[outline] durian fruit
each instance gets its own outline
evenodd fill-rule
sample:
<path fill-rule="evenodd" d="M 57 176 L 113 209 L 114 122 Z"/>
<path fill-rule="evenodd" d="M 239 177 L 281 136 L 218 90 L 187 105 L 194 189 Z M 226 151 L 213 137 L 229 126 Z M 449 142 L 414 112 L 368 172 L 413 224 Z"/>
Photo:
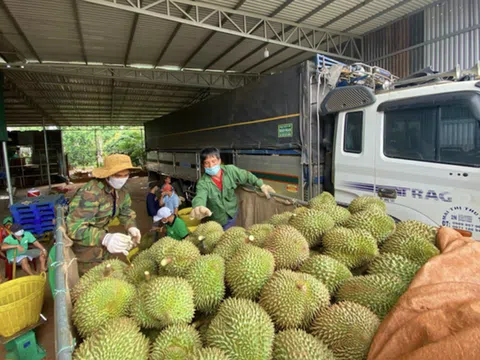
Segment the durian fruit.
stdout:
<path fill-rule="evenodd" d="M 97 265 L 92 268 L 81 277 L 77 283 L 70 292 L 70 295 L 73 303 L 77 301 L 78 297 L 86 290 L 93 286 L 97 282 L 101 281 L 107 277 L 120 279 L 123 280 L 127 280 L 123 270 L 127 267 L 127 264 L 117 259 L 111 259 L 102 262 L 101 264 Z"/>
<path fill-rule="evenodd" d="M 374 259 L 368 266 L 367 273 L 370 274 L 390 274 L 395 275 L 402 279 L 405 282 L 409 284 L 412 280 L 417 272 L 422 266 L 417 263 L 413 262 L 404 257 L 403 256 L 391 253 L 384 253 Z"/>
<path fill-rule="evenodd" d="M 147 313 L 145 306 L 145 291 L 146 285 L 145 283 L 141 283 L 137 290 L 136 296 L 131 306 L 130 311 L 130 315 L 137 323 L 140 326 L 144 329 L 158 329 L 162 327 L 161 322 L 157 320 Z M 151 281 L 151 275 L 147 270 L 144 274 L 145 281 Z"/>
<path fill-rule="evenodd" d="M 225 353 L 225 352 L 217 348 L 211 347 L 206 347 L 208 348 L 203 348 L 195 351 L 194 353 L 189 356 L 187 360 L 229 360 L 229 358 Z"/>
<path fill-rule="evenodd" d="M 321 208 L 325 206 L 337 206 L 336 201 L 333 195 L 332 195 L 326 191 L 323 191 L 322 193 L 310 199 L 309 203 L 309 207 L 313 209 L 319 208 L 320 207 Z"/>
<path fill-rule="evenodd" d="M 163 256 L 156 258 L 159 265 L 159 274 L 169 276 L 178 276 L 183 277 L 194 260 L 201 256 L 199 250 L 193 243 L 183 240 L 185 241 L 178 241 L 174 246 L 170 246 L 163 251 Z"/>
<path fill-rule="evenodd" d="M 307 241 L 310 247 L 314 247 L 320 244 L 323 234 L 335 226 L 334 220 L 326 212 L 312 209 L 310 209 L 305 211 L 298 215 L 293 215 L 290 220 L 288 224 L 292 226 L 302 233 Z"/>
<path fill-rule="evenodd" d="M 293 227 L 288 225 L 278 225 L 273 232 L 268 235 L 264 243 L 264 248 L 272 253 L 274 257 L 276 269 L 297 269 L 309 256 L 309 247 L 307 241 L 301 233 Z"/>
<path fill-rule="evenodd" d="M 195 310 L 193 296 L 194 296 L 192 287 L 188 281 L 182 278 L 176 277 L 161 277 L 155 278 L 145 283 L 145 289 L 143 293 L 146 313 L 158 320 L 164 327 L 174 324 L 190 323 L 193 318 Z"/>
<path fill-rule="evenodd" d="M 153 344 L 150 360 L 184 360 L 189 356 L 202 347 L 199 334 L 198 333 L 193 326 L 184 324 L 180 324 L 176 325 L 172 325 L 164 329 L 158 336 Z"/>
<path fill-rule="evenodd" d="M 180 242 L 170 237 L 166 236 L 162 238 L 161 238 L 156 242 L 155 242 L 149 250 L 150 253 L 154 255 L 155 260 L 162 259 L 164 258 L 164 253 L 168 248 L 172 246 L 175 246 Z"/>
<path fill-rule="evenodd" d="M 317 210 L 322 211 L 328 214 L 334 221 L 336 226 L 340 226 L 345 223 L 347 219 L 351 216 L 351 213 L 345 207 L 334 205 L 324 204 L 326 205 L 318 206 L 314 209 Z"/>
<path fill-rule="evenodd" d="M 303 206 L 299 206 L 295 208 L 292 213 L 298 215 L 309 209 L 308 207 Z"/>
<path fill-rule="evenodd" d="M 200 250 L 202 254 L 209 254 L 213 252 L 213 250 L 220 240 L 221 238 L 224 233 L 222 230 L 222 232 L 216 231 L 218 232 L 213 232 L 205 236 L 201 235 L 195 240 L 198 244 L 197 246 Z"/>
<path fill-rule="evenodd" d="M 353 276 L 347 266 L 337 260 L 326 255 L 316 255 L 306 260 L 299 269 L 300 272 L 312 275 L 318 280 L 320 280 L 327 288 L 331 295 L 335 292 L 340 284 L 345 280 Z"/>
<path fill-rule="evenodd" d="M 428 241 L 422 236 L 412 235 L 394 234 L 386 240 L 380 249 L 381 253 L 388 253 L 400 255 L 422 266 L 432 257 L 440 254 L 440 251 L 432 243 Z"/>
<path fill-rule="evenodd" d="M 251 244 L 259 247 L 263 247 L 264 242 L 267 236 L 274 230 L 274 226 L 270 224 L 255 224 L 253 225 L 247 229 L 247 232 L 254 237 L 254 241 L 251 242 Z"/>
<path fill-rule="evenodd" d="M 127 315 L 136 293 L 135 287 L 126 281 L 114 278 L 107 278 L 93 284 L 90 288 L 84 291 L 77 300 L 73 308 L 72 315 L 73 322 L 79 333 L 84 339 L 110 320 Z"/>
<path fill-rule="evenodd" d="M 362 229 L 367 231 L 371 233 L 376 240 L 379 245 L 389 236 L 395 231 L 395 222 L 392 217 L 386 214 L 375 212 L 364 210 L 366 211 L 360 211 L 353 214 L 344 222 L 343 226 L 347 228 L 354 229 Z"/>
<path fill-rule="evenodd" d="M 125 268 L 124 272 L 128 281 L 135 285 L 138 285 L 145 280 L 144 272 L 146 271 L 153 275 L 157 274 L 157 264 L 151 253 L 148 251 L 144 251 L 134 258 L 130 265 Z"/>
<path fill-rule="evenodd" d="M 269 220 L 268 223 L 275 226 L 288 224 L 288 223 L 290 219 L 293 215 L 293 212 L 292 212 L 287 211 L 282 213 L 273 215 Z"/>
<path fill-rule="evenodd" d="M 223 228 L 218 222 L 212 221 L 208 221 L 206 222 L 198 225 L 194 232 L 193 233 L 194 236 L 206 236 L 211 233 L 216 232 L 223 232 Z"/>
<path fill-rule="evenodd" d="M 225 296 L 225 266 L 224 259 L 220 256 L 216 254 L 210 254 L 201 256 L 195 260 L 188 269 L 185 277 L 192 286 L 194 293 L 194 302 L 196 310 L 206 313 L 213 313 Z"/>
<path fill-rule="evenodd" d="M 206 334 L 207 346 L 215 347 L 223 351 L 229 359 L 234 360 L 267 359 L 271 359 L 272 348 L 274 336 L 274 326 L 270 318 L 264 309 L 258 304 L 250 300 L 237 298 L 227 298 L 221 305 L 217 314 L 210 324 Z"/>
<path fill-rule="evenodd" d="M 419 221 L 415 220 L 406 220 L 396 224 L 396 232 L 391 236 L 395 236 L 396 234 L 409 235 L 415 235 L 423 238 L 431 243 L 435 245 L 436 241 L 437 230 L 434 226 L 428 225 Z"/>
<path fill-rule="evenodd" d="M 404 281 L 395 275 L 385 274 L 377 274 L 373 275 L 356 276 L 346 280 L 342 284 L 336 294 L 337 301 L 352 301 L 365 306 L 372 310 L 381 320 L 385 317 L 398 300 L 403 293 L 407 290 L 408 286 Z"/>
<path fill-rule="evenodd" d="M 323 307 L 329 306 L 330 300 L 330 296 L 328 290 L 324 284 L 311 275 L 284 269 L 276 272 L 263 288 L 261 291 L 259 303 L 267 312 L 274 322 L 278 329 L 301 328 L 307 329 L 318 312 Z"/>
<path fill-rule="evenodd" d="M 109 321 L 97 329 L 84 341 L 79 346 L 73 353 L 73 360 L 103 360 L 126 359 L 145 360 L 149 359 L 149 341 L 140 331 L 140 329 L 132 319 L 125 317 L 121 317 Z"/>
<path fill-rule="evenodd" d="M 331 257 L 341 262 L 351 269 L 363 266 L 369 263 L 379 253 L 376 240 L 373 237 L 368 231 L 360 229 L 349 229 L 342 227 L 336 227 L 326 233 L 323 237 L 323 254 Z"/>
<path fill-rule="evenodd" d="M 373 209 L 371 208 L 376 207 L 380 210 L 385 213 L 386 211 L 386 205 L 384 201 L 377 197 L 371 196 L 361 196 L 352 200 L 347 209 L 353 214 L 362 211 L 366 209 Z"/>
<path fill-rule="evenodd" d="M 276 334 L 275 336 L 273 348 L 273 359 L 278 360 L 336 360 L 332 352 L 322 341 L 300 329 L 287 329 Z"/>
<path fill-rule="evenodd" d="M 233 256 L 240 248 L 246 244 L 254 241 L 254 236 L 248 234 L 244 228 L 235 226 L 231 228 L 224 232 L 217 245 L 212 252 L 223 257 L 225 261 L 229 261 Z"/>
<path fill-rule="evenodd" d="M 260 291 L 273 274 L 275 267 L 274 257 L 271 252 L 252 245 L 245 245 L 245 249 L 233 256 L 226 266 L 226 281 L 234 297 L 244 298 L 254 300 L 258 298 Z"/>
<path fill-rule="evenodd" d="M 362 360 L 367 358 L 371 343 L 380 323 L 379 319 L 371 310 L 364 306 L 351 301 L 343 301 L 326 308 L 322 309 L 314 321 L 311 328 L 311 333 L 327 345 L 333 352 L 336 360 Z"/>
<path fill-rule="evenodd" d="M 208 254 L 212 252 L 216 245 L 219 241 L 224 232 L 222 226 L 218 223 L 214 221 L 209 221 L 199 225 L 193 233 L 190 238 L 190 239 L 200 250 L 202 254 Z"/>

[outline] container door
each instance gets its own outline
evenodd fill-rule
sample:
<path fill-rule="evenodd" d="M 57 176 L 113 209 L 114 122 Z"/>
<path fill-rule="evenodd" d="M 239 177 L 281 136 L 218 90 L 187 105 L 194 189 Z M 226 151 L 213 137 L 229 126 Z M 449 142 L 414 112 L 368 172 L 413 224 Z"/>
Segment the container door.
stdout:
<path fill-rule="evenodd" d="M 333 175 L 333 181 L 335 188 L 335 197 L 338 203 L 343 205 L 347 205 L 355 198 L 362 195 L 375 195 L 374 172 L 375 140 L 374 122 L 365 120 L 375 114 L 373 107 L 358 110 L 339 114 L 337 118 L 335 141 Z"/>
<path fill-rule="evenodd" d="M 400 220 L 414 219 L 435 225 L 442 225 L 472 231 L 475 237 L 480 239 L 480 103 L 480 94 L 464 92 L 465 96 L 457 94 L 441 94 L 430 100 L 415 99 L 416 104 L 410 106 L 406 102 L 395 107 L 385 108 L 384 112 L 379 112 L 377 118 L 379 130 L 383 138 L 378 144 L 376 159 L 376 193 L 387 202 L 388 213 Z"/>

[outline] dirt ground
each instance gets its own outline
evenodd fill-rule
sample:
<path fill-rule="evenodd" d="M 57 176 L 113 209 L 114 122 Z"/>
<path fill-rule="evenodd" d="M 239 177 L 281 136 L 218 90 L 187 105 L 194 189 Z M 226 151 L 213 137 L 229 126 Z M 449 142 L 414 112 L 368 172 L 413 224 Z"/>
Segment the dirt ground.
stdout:
<path fill-rule="evenodd" d="M 42 313 L 47 319 L 47 323 L 42 325 L 35 330 L 37 342 L 44 347 L 47 353 L 46 360 L 52 360 L 56 359 L 55 352 L 54 305 L 53 297 L 47 280 L 47 286 L 45 290 L 44 303 Z M 136 211 L 137 217 L 137 225 L 142 233 L 148 231 L 151 226 L 151 219 L 147 214 L 145 201 L 148 190 L 147 177 L 134 177 L 129 180 L 128 186 L 132 199 L 132 208 Z M 8 208 L 8 200 L 0 200 L 0 219 L 6 216 L 10 215 Z M 72 196 L 77 188 L 83 185 L 83 183 L 76 183 L 67 187 L 71 190 L 66 194 L 67 198 Z M 17 190 L 16 198 L 19 199 L 26 194 L 27 190 Z M 5 348 L 0 344 L 0 359 L 5 359 Z M 4 262 L 0 262 L 0 274 L 5 278 Z M 18 268 L 17 268 L 17 277 L 26 275 Z M 42 194 L 48 192 L 48 187 L 40 187 Z"/>

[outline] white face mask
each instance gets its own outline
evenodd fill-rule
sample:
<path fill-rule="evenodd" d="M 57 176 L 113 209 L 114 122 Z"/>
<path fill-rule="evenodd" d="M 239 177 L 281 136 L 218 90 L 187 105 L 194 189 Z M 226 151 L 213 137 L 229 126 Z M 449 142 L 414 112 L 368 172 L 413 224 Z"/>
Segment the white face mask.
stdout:
<path fill-rule="evenodd" d="M 128 177 L 122 178 L 113 177 L 109 177 L 108 180 L 109 184 L 115 189 L 120 189 L 124 186 L 128 179 Z"/>
<path fill-rule="evenodd" d="M 16 232 L 13 234 L 16 236 L 23 236 L 24 234 L 24 230 L 20 230 Z"/>

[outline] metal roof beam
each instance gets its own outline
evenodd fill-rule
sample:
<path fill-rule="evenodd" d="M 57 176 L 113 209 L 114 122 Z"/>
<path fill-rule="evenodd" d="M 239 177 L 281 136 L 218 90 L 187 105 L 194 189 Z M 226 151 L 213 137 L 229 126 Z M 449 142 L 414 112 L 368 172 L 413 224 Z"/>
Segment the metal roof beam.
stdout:
<path fill-rule="evenodd" d="M 124 58 L 124 64 L 126 67 L 128 63 L 128 59 L 130 54 L 131 48 L 135 34 L 137 27 L 139 16 L 139 15 L 137 12 L 134 16 L 132 24 L 129 38 L 126 51 Z"/>
<path fill-rule="evenodd" d="M 64 86 L 75 87 L 81 87 L 85 89 L 93 89 L 93 91 L 78 91 L 66 90 L 72 93 L 90 93 L 101 94 L 106 92 L 96 91 L 99 88 L 107 88 L 110 90 L 111 85 L 103 84 L 87 84 L 79 83 L 57 82 L 44 82 L 26 81 L 19 79 L 15 79 L 15 82 L 22 85 L 22 90 L 29 91 L 41 90 L 51 92 L 65 92 Z M 143 91 L 161 96 L 176 98 L 190 98 L 199 92 L 197 88 L 190 90 L 184 88 L 183 90 L 173 90 L 169 88 L 162 89 L 158 88 L 132 87 L 124 87 L 116 85 L 116 91 L 121 90 L 129 90 L 131 96 L 142 96 L 143 94 L 134 93 L 136 91 Z M 44 88 L 40 89 L 37 87 L 27 87 L 23 85 L 30 85 L 31 84 L 38 86 L 50 85 L 53 86 L 61 86 L 63 89 L 50 89 Z M 211 90 L 211 94 L 220 94 L 223 92 Z"/>
<path fill-rule="evenodd" d="M 78 34 L 81 47 L 82 55 L 85 64 L 88 64 L 88 58 L 87 58 L 85 45 L 82 28 L 80 19 L 78 3 L 78 0 L 72 0 L 72 2 L 75 20 Z"/>
<path fill-rule="evenodd" d="M 411 2 L 413 0 L 403 0 L 399 2 L 375 14 L 359 22 L 354 24 L 346 29 L 344 30 L 347 32 L 352 30 L 373 20 L 386 14 L 387 13 L 392 11 L 399 7 Z"/>
<path fill-rule="evenodd" d="M 33 101 L 31 97 L 27 95 L 14 83 L 11 80 L 8 76 L 5 76 L 5 81 L 8 85 L 9 89 L 16 94 L 17 98 L 19 98 L 23 100 L 25 104 L 26 104 L 36 111 L 40 116 L 46 119 L 51 119 L 50 115 L 34 101 Z M 0 71 L 0 76 L 4 75 L 3 74 L 2 75 Z"/>
<path fill-rule="evenodd" d="M 186 68 L 189 63 L 201 50 L 212 38 L 216 33 L 216 31 L 211 31 L 205 38 L 202 42 L 187 58 L 183 63 L 180 68 Z M 233 10 L 238 10 L 247 0 L 241 0 L 234 6 Z M 225 16 L 221 22 L 221 26 L 223 26 L 228 20 Z M 290 3 L 295 0 L 289 0 L 284 3 L 284 5 Z"/>
<path fill-rule="evenodd" d="M 121 4 L 114 0 L 82 0 L 86 2 L 131 12 L 150 16 L 229 34 L 279 45 L 326 55 L 353 61 L 362 60 L 362 55 L 359 49 L 355 57 L 346 56 L 340 51 L 333 53 L 326 51 L 322 51 L 319 47 L 323 38 L 338 35 L 360 40 L 360 36 L 328 30 L 269 17 L 264 17 L 259 15 L 223 7 L 216 5 L 187 0 L 165 0 L 166 6 L 157 6 L 164 1 L 158 1 L 143 7 L 129 2 L 127 5 Z M 181 9 L 181 5 L 191 5 L 194 9 L 194 15 L 190 16 Z M 222 17 L 227 17 L 234 29 L 222 26 Z M 169 10 L 175 7 L 183 16 Z M 288 26 L 292 27 L 290 33 L 284 30 Z M 265 29 L 259 34 L 254 31 L 261 28 Z M 306 36 L 306 32 L 312 32 L 312 37 Z M 255 23 L 251 28 L 246 24 Z M 272 31 L 275 38 L 270 38 Z M 298 33 L 298 38 L 291 35 Z"/>
<path fill-rule="evenodd" d="M 182 23 L 178 23 L 172 33 L 157 59 L 155 65 L 155 67 L 159 66 L 160 63 L 163 57 L 173 41 L 180 29 L 182 25 Z M 182 18 L 185 19 L 190 12 L 192 8 L 192 6 L 188 6 L 186 9 L 186 14 L 182 14 Z"/>
<path fill-rule="evenodd" d="M 4 69 L 5 72 L 16 71 L 20 71 L 40 73 L 54 75 L 70 76 L 88 78 L 95 78 L 136 82 L 162 84 L 195 87 L 209 87 L 219 89 L 231 89 L 242 86 L 260 77 L 256 74 L 229 73 L 219 72 L 183 71 L 174 71 L 159 69 L 145 69 L 105 66 L 57 64 L 43 64 L 26 64 L 24 69 L 14 66 Z"/>
<path fill-rule="evenodd" d="M 4 0 L 0 0 L 0 7 L 3 8 L 9 19 L 13 24 L 18 33 L 38 62 L 42 63 L 42 61 L 40 57 L 34 48 L 24 32 L 6 4 Z"/>
<path fill-rule="evenodd" d="M 328 0 L 318 6 L 314 9 L 297 20 L 297 23 L 301 23 L 325 8 L 326 7 L 334 2 L 336 0 Z M 229 66 L 228 66 L 226 70 L 229 70 L 235 66 L 239 64 L 250 57 L 263 48 L 264 44 L 262 44 L 251 51 L 239 59 Z M 251 69 L 273 57 L 289 49 L 285 47 L 276 52 L 272 54 L 267 58 L 263 59 L 253 66 L 248 69 Z M 285 28 L 286 33 L 287 32 L 293 29 L 292 25 Z M 311 32 L 306 36 L 312 36 L 313 32 Z"/>

